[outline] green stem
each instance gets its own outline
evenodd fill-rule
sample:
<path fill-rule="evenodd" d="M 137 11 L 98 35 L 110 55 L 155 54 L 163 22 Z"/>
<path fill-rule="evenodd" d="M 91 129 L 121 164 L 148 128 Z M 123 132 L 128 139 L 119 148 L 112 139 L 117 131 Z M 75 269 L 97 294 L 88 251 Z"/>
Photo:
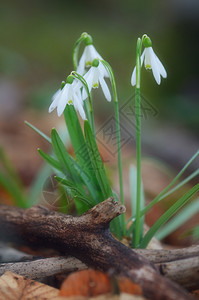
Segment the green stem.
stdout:
<path fill-rule="evenodd" d="M 107 70 L 109 74 L 113 92 L 114 104 L 115 116 L 116 122 L 117 142 L 118 162 L 119 177 L 120 187 L 120 200 L 123 205 L 124 205 L 124 201 L 123 182 L 122 166 L 121 153 L 121 146 L 120 127 L 119 112 L 118 99 L 116 85 L 116 83 L 113 71 L 111 67 L 107 61 L 101 60 L 101 61 Z M 126 235 L 126 228 L 125 215 L 123 214 L 121 215 L 122 221 L 123 235 Z"/>
<path fill-rule="evenodd" d="M 85 33 L 82 33 L 80 37 L 76 42 L 73 48 L 73 52 L 72 54 L 73 60 L 74 70 L 77 70 L 78 60 L 79 48 L 82 41 L 86 39 L 85 38 L 89 35 L 88 34 L 84 32 Z"/>
<path fill-rule="evenodd" d="M 89 106 L 90 112 L 89 110 L 90 116 L 90 123 L 95 139 L 96 139 L 95 125 L 94 118 L 93 109 L 93 105 L 92 96 L 90 92 L 89 103 L 90 105 Z"/>
<path fill-rule="evenodd" d="M 116 121 L 117 142 L 118 160 L 119 177 L 120 189 L 120 199 L 122 204 L 124 205 L 124 199 L 123 182 L 122 166 L 121 151 L 121 144 L 120 129 L 119 112 L 119 110 L 117 98 L 114 98 L 115 117 Z M 125 214 L 122 214 L 122 221 L 123 233 L 125 236 L 126 232 L 126 229 Z M 117 97 L 117 94 L 116 95 Z"/>
<path fill-rule="evenodd" d="M 141 58 L 140 60 L 141 49 L 142 43 L 140 38 L 138 38 L 137 44 L 136 65 L 136 85 L 135 98 L 135 102 L 136 108 L 135 106 L 136 116 L 136 147 L 137 167 L 137 179 L 136 200 L 136 221 L 135 236 L 133 244 L 134 244 L 134 247 L 138 247 L 140 242 L 141 236 L 140 237 L 142 230 L 141 231 L 140 228 L 141 223 L 140 222 L 140 213 L 141 193 L 141 115 L 140 94 L 140 85 L 141 65 Z"/>

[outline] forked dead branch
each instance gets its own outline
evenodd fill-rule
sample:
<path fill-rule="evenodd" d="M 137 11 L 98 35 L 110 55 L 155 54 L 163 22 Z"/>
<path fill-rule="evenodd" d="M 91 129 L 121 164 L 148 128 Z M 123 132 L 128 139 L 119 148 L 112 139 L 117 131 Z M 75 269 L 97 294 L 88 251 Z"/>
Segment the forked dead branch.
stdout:
<path fill-rule="evenodd" d="M 111 234 L 109 228 L 110 221 L 119 215 L 125 212 L 125 207 L 111 198 L 97 205 L 79 217 L 75 217 L 51 211 L 43 207 L 36 206 L 26 210 L 2 205 L 0 211 L 0 235 L 2 240 L 22 244 L 39 247 L 46 247 L 58 250 L 61 254 L 74 256 L 89 266 L 121 276 L 130 278 L 132 281 L 139 284 L 146 298 L 155 300 L 162 299 L 169 300 L 180 299 L 184 300 L 193 299 L 183 288 L 175 284 L 171 281 L 161 275 L 151 262 L 133 250 L 127 247 L 115 239 Z"/>

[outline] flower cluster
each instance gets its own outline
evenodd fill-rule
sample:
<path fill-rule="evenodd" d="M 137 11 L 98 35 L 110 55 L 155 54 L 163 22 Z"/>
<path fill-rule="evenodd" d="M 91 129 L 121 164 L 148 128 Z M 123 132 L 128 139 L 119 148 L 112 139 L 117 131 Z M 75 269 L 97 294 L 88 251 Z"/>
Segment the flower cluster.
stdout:
<path fill-rule="evenodd" d="M 104 78 L 109 76 L 104 66 L 100 60 L 104 60 L 103 59 L 96 50 L 92 44 L 88 44 L 85 48 L 83 53 L 80 59 L 77 69 L 77 73 L 82 76 L 86 82 L 90 93 L 92 88 L 97 88 L 101 85 L 102 90 L 107 101 L 111 102 L 111 95 L 108 87 L 106 82 Z M 53 100 L 49 108 L 49 112 L 52 112 L 56 107 L 58 116 L 61 116 L 67 104 L 69 105 L 73 104 L 75 108 L 79 113 L 84 121 L 86 117 L 83 106 L 83 101 L 87 99 L 88 95 L 84 85 L 82 82 L 75 78 L 71 74 L 67 78 L 65 85 L 62 84 L 62 88 L 57 91 L 54 95 L 52 99 Z M 86 73 L 86 68 L 90 67 L 90 68 Z"/>
<path fill-rule="evenodd" d="M 92 38 L 87 33 L 85 40 L 84 38 L 85 46 L 84 50 L 77 67 L 77 72 L 80 76 L 86 83 L 90 94 L 92 88 L 93 89 L 98 88 L 100 85 L 107 101 L 111 102 L 111 94 L 107 85 L 105 78 L 110 76 L 102 62 L 103 59 L 92 44 Z M 52 103 L 49 108 L 49 112 L 52 112 L 56 107 L 57 109 L 58 117 L 62 114 L 67 104 L 70 105 L 72 104 L 79 113 L 83 120 L 87 119 L 84 110 L 84 100 L 88 99 L 88 94 L 83 83 L 79 79 L 75 78 L 70 74 L 67 78 L 66 83 L 62 84 L 62 87 L 54 95 L 52 99 Z M 151 70 L 157 83 L 160 84 L 161 80 L 161 76 L 166 79 L 167 74 L 165 69 L 153 50 L 152 43 L 150 39 L 147 35 L 143 35 L 142 41 L 145 48 L 141 56 L 141 67 L 144 61 L 145 68 Z M 136 67 L 135 67 L 132 74 L 131 79 L 131 84 L 134 86 L 136 83 Z"/>

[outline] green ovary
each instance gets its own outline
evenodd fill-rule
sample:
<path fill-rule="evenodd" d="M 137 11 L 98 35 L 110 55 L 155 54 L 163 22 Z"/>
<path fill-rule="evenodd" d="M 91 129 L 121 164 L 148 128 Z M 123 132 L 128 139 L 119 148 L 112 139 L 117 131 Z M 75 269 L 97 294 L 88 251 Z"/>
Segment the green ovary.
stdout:
<path fill-rule="evenodd" d="M 145 66 L 146 69 L 151 69 L 151 65 L 147 64 Z"/>
<path fill-rule="evenodd" d="M 99 87 L 98 83 L 94 83 L 93 86 L 94 89 Z"/>

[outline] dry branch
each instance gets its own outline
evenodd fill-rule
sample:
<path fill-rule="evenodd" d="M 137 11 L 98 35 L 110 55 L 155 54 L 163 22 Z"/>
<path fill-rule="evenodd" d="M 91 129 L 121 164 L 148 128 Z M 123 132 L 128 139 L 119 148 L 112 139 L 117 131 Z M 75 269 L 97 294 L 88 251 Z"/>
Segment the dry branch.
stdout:
<path fill-rule="evenodd" d="M 196 246 L 186 247 L 188 248 L 174 249 L 170 250 L 164 249 L 159 250 L 153 249 L 134 249 L 135 252 L 148 258 L 151 262 L 156 263 L 162 263 L 180 260 L 188 258 L 198 257 L 199 255 L 199 245 L 194 245 Z"/>
<path fill-rule="evenodd" d="M 149 299 L 158 300 L 169 300 L 176 299 L 187 300 L 193 298 L 185 292 L 182 288 L 160 275 L 151 263 L 142 256 L 133 251 L 113 238 L 110 232 L 109 227 L 110 221 L 125 211 L 124 206 L 110 198 L 96 206 L 81 216 L 77 217 L 70 216 L 48 210 L 45 208 L 37 206 L 27 210 L 4 206 L 1 206 L 0 213 L 0 235 L 2 240 L 15 242 L 35 246 L 50 247 L 58 250 L 63 254 L 68 255 L 72 255 L 88 265 L 106 271 L 112 270 L 115 274 L 127 277 L 141 286 L 144 296 Z"/>
<path fill-rule="evenodd" d="M 10 263 L 0 264 L 0 275 L 4 275 L 5 271 L 10 271 L 19 275 L 25 276 L 31 279 L 37 279 L 37 280 L 63 272 L 70 272 L 80 270 L 87 268 L 87 266 L 79 260 L 73 257 L 51 257 L 53 258 L 49 258 L 39 259 L 34 261 L 28 262 L 24 262 Z"/>
<path fill-rule="evenodd" d="M 6 263 L 0 264 L 0 277 L 6 271 L 10 271 L 17 274 L 27 277 L 31 279 L 35 279 L 39 280 L 45 277 L 51 276 L 63 272 L 67 272 L 67 273 L 78 270 L 86 269 L 88 267 L 86 265 L 76 258 L 72 257 L 60 257 L 45 258 L 39 259 L 32 261 L 26 262 Z M 178 283 L 184 287 L 188 289 L 199 289 L 199 282 L 198 278 L 199 270 L 199 253 L 195 254 L 195 256 L 190 258 L 186 258 L 186 253 L 186 248 L 178 250 L 182 253 L 185 258 L 182 260 L 178 260 L 167 263 L 163 262 L 156 265 L 160 270 L 163 275 L 172 280 Z M 154 261 L 153 249 L 148 255 L 147 252 L 149 250 L 144 250 L 145 254 L 149 261 Z M 161 250 L 154 250 L 155 253 L 157 253 L 157 260 L 158 262 Z M 136 251 L 139 255 L 139 250 L 143 254 L 143 249 L 137 249 Z M 165 262 L 168 258 L 168 255 L 165 256 Z M 189 248 L 187 248 L 187 251 L 190 254 Z M 170 253 L 170 250 L 165 250 L 165 251 Z"/>

